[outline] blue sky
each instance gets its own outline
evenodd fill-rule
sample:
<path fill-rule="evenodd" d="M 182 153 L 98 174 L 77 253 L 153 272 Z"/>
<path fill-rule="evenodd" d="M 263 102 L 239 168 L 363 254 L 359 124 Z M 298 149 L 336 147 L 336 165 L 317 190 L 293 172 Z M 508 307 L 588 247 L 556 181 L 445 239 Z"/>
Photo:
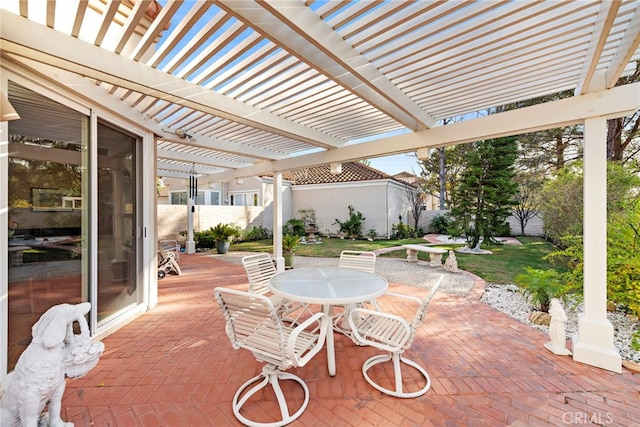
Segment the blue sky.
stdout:
<path fill-rule="evenodd" d="M 393 175 L 402 172 L 409 172 L 418 175 L 421 170 L 414 152 L 413 153 L 401 154 L 374 159 L 370 159 L 370 166 L 371 166 L 388 174 Z"/>
<path fill-rule="evenodd" d="M 371 166 L 384 172 L 391 175 L 403 172 L 412 172 L 417 174 L 421 171 L 414 153 L 408 153 L 374 159 L 369 159 Z M 180 8 L 172 22 L 172 26 L 176 26 L 193 6 L 193 2 L 187 0 Z M 207 11 L 204 18 L 199 21 L 199 23 L 206 22 L 211 19 L 218 13 L 218 9 L 214 6 Z M 381 138 L 388 135 L 378 135 L 374 137 L 366 138 L 362 141 L 351 141 L 351 143 L 363 142 L 365 140 Z M 184 46 L 185 41 L 177 46 L 173 50 L 174 53 L 179 52 Z M 195 34 L 202 29 L 198 26 L 194 26 L 190 31 L 191 34 Z M 158 67 L 160 70 L 174 55 L 170 55 Z M 233 20 L 221 28 L 218 32 L 224 32 L 228 26 L 230 26 Z M 390 132 L 389 135 L 403 133 L 407 130 L 398 130 L 400 131 Z M 321 1 L 314 3 L 314 8 L 318 7 L 325 2 Z M 191 56 L 194 56 L 207 46 L 202 46 Z M 159 3 L 164 6 L 167 0 L 159 0 Z M 245 55 L 249 54 L 254 50 L 260 48 L 257 46 Z M 179 69 L 174 71 L 175 74 L 180 71 Z M 189 37 L 185 37 L 184 40 L 189 40 Z M 212 57 L 211 62 L 217 59 Z M 217 56 L 225 54 L 220 52 Z M 161 43 L 166 40 L 162 38 Z M 229 46 L 228 49 L 232 48 L 234 46 Z M 206 67 L 207 63 L 201 66 Z"/>

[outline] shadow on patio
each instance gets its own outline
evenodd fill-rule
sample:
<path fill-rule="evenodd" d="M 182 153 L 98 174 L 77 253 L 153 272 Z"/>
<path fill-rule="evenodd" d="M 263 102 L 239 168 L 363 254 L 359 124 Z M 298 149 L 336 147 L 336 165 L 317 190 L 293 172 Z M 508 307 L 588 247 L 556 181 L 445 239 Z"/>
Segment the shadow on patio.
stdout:
<path fill-rule="evenodd" d="M 327 372 L 326 352 L 322 352 L 303 368 L 290 370 L 306 382 L 310 390 L 310 403 L 303 415 L 291 425 L 337 426 L 464 425 L 569 425 L 573 424 L 632 425 L 640 416 L 640 377 L 627 371 L 617 374 L 575 362 L 570 357 L 554 355 L 543 347 L 549 336 L 479 302 L 485 283 L 478 282 L 466 298 L 439 292 L 431 303 L 425 322 L 407 355 L 427 368 L 432 380 L 432 388 L 422 397 L 404 400 L 384 395 L 368 385 L 361 375 L 362 363 L 377 351 L 367 347 L 359 347 L 340 334 L 335 335 L 337 374 L 331 378 Z M 98 364 L 86 377 L 68 381 L 63 401 L 63 419 L 74 422 L 76 427 L 101 426 L 239 426 L 232 412 L 231 399 L 242 383 L 259 372 L 262 366 L 246 351 L 233 351 L 225 334 L 223 317 L 212 293 L 216 285 L 247 289 L 247 280 L 241 265 L 227 262 L 222 258 L 195 254 L 181 256 L 182 276 L 171 276 L 159 281 L 159 306 L 104 339 L 105 351 Z M 407 293 L 424 290 L 391 283 L 390 289 Z M 274 397 L 266 397 L 265 405 L 255 410 L 276 409 Z"/>

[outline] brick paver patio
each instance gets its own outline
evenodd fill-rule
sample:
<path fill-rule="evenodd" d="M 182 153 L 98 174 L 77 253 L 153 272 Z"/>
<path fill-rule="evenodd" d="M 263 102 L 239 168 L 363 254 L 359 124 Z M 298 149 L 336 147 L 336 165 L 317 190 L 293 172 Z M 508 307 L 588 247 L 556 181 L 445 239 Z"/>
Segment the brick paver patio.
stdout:
<path fill-rule="evenodd" d="M 359 347 L 340 334 L 335 335 L 337 367 L 336 377 L 329 377 L 326 367 L 326 354 L 322 352 L 303 368 L 291 370 L 305 380 L 311 392 L 309 407 L 292 426 L 444 426 L 479 425 L 502 426 L 583 425 L 587 424 L 629 426 L 640 420 L 640 376 L 625 372 L 617 374 L 575 362 L 570 357 L 553 355 L 543 347 L 549 336 L 513 319 L 480 302 L 485 283 L 478 281 L 471 293 L 464 298 L 441 293 L 432 301 L 426 320 L 407 356 L 426 367 L 432 378 L 432 388 L 424 396 L 413 399 L 399 399 L 381 394 L 367 384 L 361 374 L 362 363 L 377 351 L 367 347 Z M 201 254 L 181 256 L 182 276 L 171 275 L 159 282 L 159 305 L 103 340 L 106 349 L 98 364 L 86 377 L 68 381 L 63 401 L 63 418 L 79 427 L 138 426 L 240 426 L 231 409 L 231 400 L 238 386 L 261 370 L 261 365 L 246 351 L 233 351 L 225 334 L 223 317 L 212 294 L 216 285 L 247 289 L 247 280 L 241 266 Z M 254 409 L 263 416 L 276 408 L 273 396 L 264 396 L 264 401 Z M 408 293 L 420 293 L 424 290 L 391 283 L 392 290 Z"/>

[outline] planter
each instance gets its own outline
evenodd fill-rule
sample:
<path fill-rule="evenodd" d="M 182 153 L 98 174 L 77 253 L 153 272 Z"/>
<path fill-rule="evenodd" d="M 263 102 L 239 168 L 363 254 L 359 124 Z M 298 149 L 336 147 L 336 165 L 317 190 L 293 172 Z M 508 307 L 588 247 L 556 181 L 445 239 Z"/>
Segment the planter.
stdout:
<path fill-rule="evenodd" d="M 226 254 L 229 250 L 230 246 L 230 242 L 228 241 L 217 241 L 215 242 L 216 246 L 216 249 L 219 254 Z"/>
<path fill-rule="evenodd" d="M 283 253 L 283 255 L 285 266 L 286 269 L 290 269 L 293 268 L 294 260 L 294 253 Z"/>

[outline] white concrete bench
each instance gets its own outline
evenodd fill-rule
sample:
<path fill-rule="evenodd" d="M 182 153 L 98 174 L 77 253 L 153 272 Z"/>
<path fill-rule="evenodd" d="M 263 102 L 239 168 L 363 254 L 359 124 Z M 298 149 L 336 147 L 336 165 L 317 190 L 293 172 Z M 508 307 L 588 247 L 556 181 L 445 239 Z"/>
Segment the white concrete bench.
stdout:
<path fill-rule="evenodd" d="M 418 262 L 418 252 L 422 252 L 429 253 L 430 259 L 429 265 L 433 267 L 437 267 L 442 266 L 442 255 L 448 252 L 446 250 L 423 245 L 413 244 L 407 244 L 401 246 L 406 249 L 407 257 L 407 262 Z"/>
<path fill-rule="evenodd" d="M 12 246 L 8 246 L 9 256 L 9 265 L 14 266 L 23 265 L 23 251 L 31 249 L 31 247 L 22 245 L 18 246 Z"/>

